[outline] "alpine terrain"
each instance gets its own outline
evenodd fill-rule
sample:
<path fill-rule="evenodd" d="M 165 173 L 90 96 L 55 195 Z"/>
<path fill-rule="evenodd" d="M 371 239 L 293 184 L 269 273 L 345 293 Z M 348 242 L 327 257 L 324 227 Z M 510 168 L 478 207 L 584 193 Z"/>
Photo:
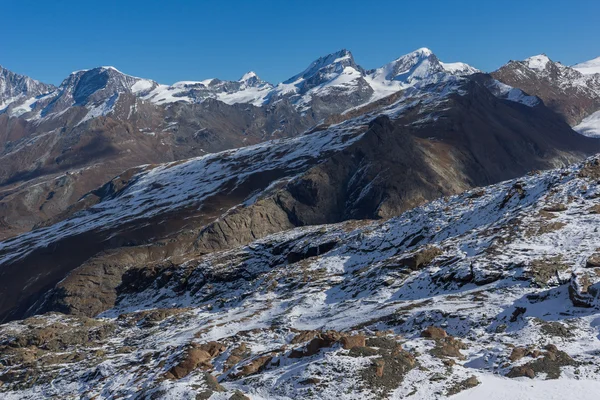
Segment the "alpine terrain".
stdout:
<path fill-rule="evenodd" d="M 569 67 L 542 55 L 508 63 L 490 75 L 462 62 L 443 63 L 430 49 L 422 48 L 372 70 L 361 67 L 347 49 L 318 58 L 293 77 L 274 85 L 249 72 L 236 81 L 213 79 L 162 84 L 105 67 L 73 72 L 58 86 L 48 85 L 0 67 L 0 397 L 8 399 L 399 399 L 564 398 L 593 399 L 600 389 L 600 156 L 600 61 L 596 59 Z"/>

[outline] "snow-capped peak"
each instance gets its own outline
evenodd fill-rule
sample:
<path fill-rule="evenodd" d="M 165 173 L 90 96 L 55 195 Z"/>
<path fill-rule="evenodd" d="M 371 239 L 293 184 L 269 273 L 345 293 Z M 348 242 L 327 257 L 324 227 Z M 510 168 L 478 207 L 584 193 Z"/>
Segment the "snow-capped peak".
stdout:
<path fill-rule="evenodd" d="M 240 78 L 239 83 L 247 87 L 258 87 L 258 86 L 262 87 L 266 85 L 272 86 L 271 85 L 264 81 L 260 79 L 260 77 L 253 71 L 249 71 Z"/>
<path fill-rule="evenodd" d="M 343 71 L 347 67 L 351 67 L 357 70 L 363 70 L 355 62 L 351 52 L 345 49 L 339 51 L 320 58 L 311 63 L 308 68 L 284 82 L 286 84 L 297 82 L 302 79 L 307 80 L 318 74 L 325 75 L 339 73 Z"/>
<path fill-rule="evenodd" d="M 585 75 L 598 74 L 600 74 L 600 57 L 597 57 L 597 58 L 581 63 L 574 65 L 572 68 Z"/>
<path fill-rule="evenodd" d="M 91 69 L 73 72 L 60 86 L 61 92 L 61 97 L 66 95 L 73 98 L 73 105 L 84 105 L 93 102 L 103 101 L 117 94 L 127 92 L 137 93 L 142 92 L 146 92 L 159 85 L 155 82 L 125 74 L 113 67 L 109 66 L 102 66 Z"/>
<path fill-rule="evenodd" d="M 440 62 L 444 70 L 452 74 L 457 75 L 463 76 L 470 75 L 475 73 L 482 72 L 481 71 L 473 67 L 468 64 L 461 62 L 448 63 Z"/>
<path fill-rule="evenodd" d="M 424 56 L 422 57 L 427 57 L 433 54 L 433 53 L 429 48 L 423 47 L 416 50 L 412 53 L 410 54 L 418 54 Z"/>
<path fill-rule="evenodd" d="M 0 114 L 10 107 L 12 110 L 11 115 L 16 116 L 31 111 L 31 106 L 38 100 L 37 97 L 43 94 L 47 94 L 56 88 L 52 85 L 46 84 L 30 78 L 26 76 L 15 73 L 1 66 L 0 67 Z"/>
<path fill-rule="evenodd" d="M 241 77 L 239 81 L 241 82 L 245 82 L 251 79 L 256 78 L 258 79 L 259 78 L 257 74 L 253 71 L 249 71 Z"/>
<path fill-rule="evenodd" d="M 410 83 L 416 80 L 420 80 L 436 73 L 444 71 L 444 69 L 435 55 L 428 48 L 422 48 L 403 56 L 375 70 L 369 71 L 374 80 L 397 81 L 406 83 Z"/>
<path fill-rule="evenodd" d="M 542 54 L 534 56 L 528 58 L 524 60 L 525 65 L 526 65 L 531 69 L 539 71 L 542 71 L 546 69 L 547 64 L 551 62 L 551 61 L 545 54 Z"/>

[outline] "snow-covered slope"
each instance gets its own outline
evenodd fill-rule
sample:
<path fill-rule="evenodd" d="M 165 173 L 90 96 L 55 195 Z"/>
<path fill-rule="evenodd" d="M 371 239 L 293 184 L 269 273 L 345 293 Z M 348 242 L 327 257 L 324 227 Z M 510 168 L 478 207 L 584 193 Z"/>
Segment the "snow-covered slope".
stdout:
<path fill-rule="evenodd" d="M 192 103 L 198 103 L 208 98 L 214 98 L 228 104 L 243 103 L 247 103 L 257 105 L 262 105 L 266 96 L 270 93 L 272 85 L 267 82 L 263 81 L 253 72 L 247 72 L 239 81 L 223 81 L 216 79 L 210 79 L 199 82 L 186 81 L 176 83 L 172 85 L 160 85 L 152 90 L 143 93 L 142 98 L 149 100 L 157 104 L 166 104 L 181 101 Z"/>
<path fill-rule="evenodd" d="M 3 325 L 0 330 L 2 393 L 7 400 L 56 395 L 66 399 L 85 397 L 193 399 L 197 398 L 228 399 L 237 389 L 254 399 L 293 399 L 297 398 L 348 399 L 379 398 L 405 399 L 460 398 L 507 398 L 496 388 L 513 388 L 521 398 L 526 384 L 532 400 L 560 387 L 581 398 L 600 387 L 599 330 L 600 256 L 595 232 L 600 221 L 600 160 L 592 159 L 570 168 L 539 173 L 436 201 L 383 222 L 355 221 L 333 225 L 304 227 L 270 236 L 233 250 L 191 258 L 183 263 L 154 265 L 132 272 L 124 281 L 117 306 L 94 319 L 52 314 Z"/>
<path fill-rule="evenodd" d="M 330 152 L 336 151 L 349 145 L 360 136 L 360 131 L 364 129 L 360 118 L 331 127 L 330 129 L 290 139 L 271 141 L 230 151 L 212 154 L 179 162 L 144 167 L 142 172 L 136 178 L 136 183 L 118 196 L 73 217 L 46 228 L 35 230 L 12 240 L 0 242 L 0 264 L 17 259 L 60 238 L 78 235 L 91 230 L 106 230 L 126 224 L 144 220 L 173 211 L 197 204 L 219 192 L 232 190 L 229 186 L 233 176 L 238 185 L 243 185 L 246 179 L 261 171 L 270 170 L 279 170 L 286 171 L 283 175 L 291 176 Z"/>
<path fill-rule="evenodd" d="M 585 118 L 577 125 L 573 127 L 574 130 L 586 136 L 593 137 L 600 137 L 600 111 L 598 111 Z"/>
<path fill-rule="evenodd" d="M 600 74 L 600 57 L 598 57 L 598 58 L 574 65 L 572 68 L 586 75 L 596 74 Z"/>

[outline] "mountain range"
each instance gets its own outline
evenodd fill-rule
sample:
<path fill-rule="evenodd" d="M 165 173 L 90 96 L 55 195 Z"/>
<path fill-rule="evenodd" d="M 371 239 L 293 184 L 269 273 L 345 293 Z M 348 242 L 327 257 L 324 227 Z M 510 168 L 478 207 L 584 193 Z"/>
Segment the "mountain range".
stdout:
<path fill-rule="evenodd" d="M 213 79 L 163 84 L 125 74 L 110 66 L 71 73 L 57 88 L 0 68 L 0 322 L 0 392 L 8 398 L 244 398 L 339 398 L 341 391 L 351 398 L 427 398 L 477 396 L 482 387 L 518 388 L 524 377 L 533 379 L 539 391 L 545 378 L 599 387 L 597 351 L 598 247 L 594 245 L 600 172 L 600 75 L 598 59 L 568 67 L 543 55 L 509 63 L 489 74 L 463 63 L 443 63 L 429 49 L 421 48 L 374 70 L 363 69 L 347 49 L 322 57 L 283 83 L 270 84 L 249 71 L 238 82 Z"/>

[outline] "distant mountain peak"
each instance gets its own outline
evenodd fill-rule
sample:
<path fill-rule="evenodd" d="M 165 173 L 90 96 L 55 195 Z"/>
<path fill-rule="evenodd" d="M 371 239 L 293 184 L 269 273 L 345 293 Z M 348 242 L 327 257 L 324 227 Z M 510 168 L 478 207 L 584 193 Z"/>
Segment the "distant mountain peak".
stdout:
<path fill-rule="evenodd" d="M 240 78 L 241 83 L 242 82 L 247 81 L 254 78 L 258 78 L 258 75 L 253 71 L 249 71 Z"/>
<path fill-rule="evenodd" d="M 43 83 L 23 75 L 15 73 L 1 66 L 0 67 L 0 112 L 6 111 L 9 107 L 15 107 L 24 103 L 28 100 L 49 92 L 56 88 L 52 85 Z M 28 106 L 13 114 L 11 115 L 20 115 L 28 110 Z"/>
<path fill-rule="evenodd" d="M 409 83 L 416 80 L 420 80 L 426 77 L 436 73 L 445 71 L 438 59 L 430 49 L 426 48 L 421 48 L 404 55 L 376 70 L 370 71 L 377 79 L 381 79 L 397 81 Z"/>
<path fill-rule="evenodd" d="M 266 84 L 271 85 L 261 79 L 254 71 L 249 71 L 240 78 L 238 82 L 249 87 L 265 86 Z"/>
<path fill-rule="evenodd" d="M 528 58 L 524 60 L 524 64 L 530 68 L 536 70 L 540 71 L 545 70 L 548 64 L 552 62 L 546 54 L 542 53 L 543 54 L 536 55 Z"/>
<path fill-rule="evenodd" d="M 433 51 L 426 47 L 422 47 L 411 53 L 421 55 L 425 57 L 427 57 L 434 54 Z"/>
<path fill-rule="evenodd" d="M 343 49 L 336 52 L 320 57 L 314 61 L 302 72 L 283 82 L 285 84 L 293 83 L 301 79 L 309 79 L 319 73 L 340 73 L 347 67 L 351 67 L 359 71 L 363 71 L 363 69 L 355 63 L 354 58 L 350 51 L 345 49 Z"/>

